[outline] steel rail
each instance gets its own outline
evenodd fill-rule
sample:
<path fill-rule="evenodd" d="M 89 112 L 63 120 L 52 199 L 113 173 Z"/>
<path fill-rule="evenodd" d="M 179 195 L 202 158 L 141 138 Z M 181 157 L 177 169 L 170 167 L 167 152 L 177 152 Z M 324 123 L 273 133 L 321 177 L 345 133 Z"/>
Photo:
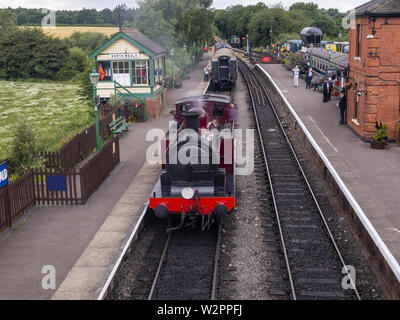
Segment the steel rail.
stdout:
<path fill-rule="evenodd" d="M 220 255 L 221 247 L 222 223 L 220 220 L 218 224 L 218 232 L 216 244 L 216 250 L 214 258 L 214 262 L 213 279 L 212 283 L 211 300 L 216 300 L 217 298 L 217 292 L 218 286 L 217 288 L 218 282 L 218 268 Z"/>
<path fill-rule="evenodd" d="M 168 235 L 160 260 L 155 277 L 153 281 L 152 285 L 148 298 L 148 300 L 152 300 L 158 281 L 166 256 L 167 251 L 169 246 L 172 235 L 172 232 L 169 232 Z"/>
<path fill-rule="evenodd" d="M 339 258 L 344 269 L 349 276 L 349 279 L 355 294 L 358 300 L 361 300 L 361 298 L 352 277 L 350 276 L 350 272 L 339 249 L 331 231 L 324 215 L 318 201 L 312 188 L 301 164 L 298 156 L 281 122 L 277 112 L 265 88 L 256 74 L 249 69 L 249 71 L 253 74 L 259 85 L 263 91 L 268 100 L 272 110 L 282 131 L 294 157 L 299 168 L 306 183 L 308 189 L 312 197 L 321 218 L 331 241 Z M 247 69 L 249 67 L 246 65 Z"/>
<path fill-rule="evenodd" d="M 271 193 L 274 206 L 274 209 L 280 236 L 280 239 L 284 256 L 289 281 L 293 300 L 297 300 L 296 294 L 293 281 L 287 251 L 280 220 L 279 211 L 276 199 L 270 171 L 269 163 L 267 158 L 260 126 L 257 113 L 253 95 L 250 88 L 249 81 L 251 83 L 250 76 L 248 80 L 242 68 L 240 69 L 244 78 L 249 91 L 253 109 L 254 114 L 256 122 L 260 140 L 266 169 L 271 190 Z M 243 64 L 247 70 L 251 73 L 251 71 L 244 62 L 240 60 L 240 64 Z"/>

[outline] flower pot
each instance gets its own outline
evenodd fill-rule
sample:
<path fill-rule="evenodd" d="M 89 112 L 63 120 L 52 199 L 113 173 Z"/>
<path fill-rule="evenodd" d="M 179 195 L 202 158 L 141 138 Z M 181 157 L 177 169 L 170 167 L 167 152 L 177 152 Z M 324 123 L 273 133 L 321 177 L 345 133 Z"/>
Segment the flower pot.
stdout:
<path fill-rule="evenodd" d="M 371 148 L 374 149 L 385 149 L 386 146 L 386 142 L 384 141 L 371 141 Z"/>

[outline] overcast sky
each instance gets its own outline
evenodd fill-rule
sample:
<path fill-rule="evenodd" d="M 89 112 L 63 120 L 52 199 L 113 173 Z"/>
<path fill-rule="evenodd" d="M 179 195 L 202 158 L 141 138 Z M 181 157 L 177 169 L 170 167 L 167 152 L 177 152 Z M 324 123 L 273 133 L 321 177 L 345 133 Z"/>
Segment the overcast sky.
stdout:
<path fill-rule="evenodd" d="M 0 0 L 0 7 L 4 8 L 10 6 L 14 8 L 18 7 L 31 8 L 45 8 L 53 10 L 70 9 L 93 8 L 100 9 L 107 8 L 112 8 L 119 4 L 125 3 L 130 7 L 135 6 L 136 1 L 132 0 L 10 0 Z M 340 11 L 344 12 L 354 8 L 368 1 L 369 0 L 320 0 L 316 1 L 304 0 L 281 0 L 282 4 L 288 8 L 292 3 L 301 1 L 306 2 L 317 2 L 320 8 L 338 8 Z M 214 0 L 213 5 L 214 7 L 219 9 L 238 4 L 246 5 L 255 4 L 259 2 L 263 2 L 267 4 L 273 4 L 279 2 L 279 0 L 266 0 L 262 1 L 258 0 Z"/>

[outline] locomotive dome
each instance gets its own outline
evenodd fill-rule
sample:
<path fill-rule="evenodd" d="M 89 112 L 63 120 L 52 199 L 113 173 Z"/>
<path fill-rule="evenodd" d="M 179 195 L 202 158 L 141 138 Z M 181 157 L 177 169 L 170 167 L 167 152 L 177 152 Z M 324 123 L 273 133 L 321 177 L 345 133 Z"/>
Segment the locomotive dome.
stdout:
<path fill-rule="evenodd" d="M 308 27 L 306 28 L 305 28 L 301 31 L 300 36 L 301 40 L 306 43 L 320 43 L 323 37 L 323 33 L 319 28 L 315 27 Z"/>

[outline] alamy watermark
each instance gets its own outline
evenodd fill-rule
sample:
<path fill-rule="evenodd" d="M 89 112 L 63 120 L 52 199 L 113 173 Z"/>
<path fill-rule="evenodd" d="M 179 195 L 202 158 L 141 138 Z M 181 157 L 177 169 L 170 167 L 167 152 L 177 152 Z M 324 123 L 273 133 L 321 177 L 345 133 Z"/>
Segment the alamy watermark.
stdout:
<path fill-rule="evenodd" d="M 356 12 L 354 9 L 350 11 L 349 12 L 342 20 L 342 27 L 344 30 L 355 29 L 356 27 Z"/>
<path fill-rule="evenodd" d="M 345 290 L 352 289 L 352 290 L 356 289 L 356 274 L 355 267 L 351 265 L 347 265 L 342 268 L 342 274 L 346 274 L 345 275 L 342 280 L 342 288 Z"/>
<path fill-rule="evenodd" d="M 41 285 L 44 290 L 55 290 L 56 288 L 56 270 L 54 266 L 50 265 L 44 265 L 42 268 L 41 273 L 45 275 L 42 279 Z"/>
<path fill-rule="evenodd" d="M 235 129 L 233 132 L 227 128 L 220 131 L 213 129 L 200 129 L 200 134 L 191 129 L 178 130 L 177 123 L 172 120 L 169 124 L 169 130 L 168 134 L 169 144 L 167 145 L 164 139 L 166 133 L 160 129 L 150 129 L 146 136 L 146 142 L 153 142 L 148 148 L 146 152 L 146 159 L 149 164 L 154 165 L 175 164 L 179 163 L 183 165 L 194 164 L 220 164 L 220 156 L 223 151 L 224 158 L 224 164 L 228 165 L 232 164 L 236 165 L 236 175 L 242 176 L 252 174 L 254 170 L 254 129 Z M 167 153 L 168 159 L 165 157 Z"/>
<path fill-rule="evenodd" d="M 43 8 L 42 7 L 42 12 L 43 14 L 47 14 L 42 20 L 42 26 L 43 28 L 54 29 L 56 28 L 56 11 L 50 10 Z"/>

